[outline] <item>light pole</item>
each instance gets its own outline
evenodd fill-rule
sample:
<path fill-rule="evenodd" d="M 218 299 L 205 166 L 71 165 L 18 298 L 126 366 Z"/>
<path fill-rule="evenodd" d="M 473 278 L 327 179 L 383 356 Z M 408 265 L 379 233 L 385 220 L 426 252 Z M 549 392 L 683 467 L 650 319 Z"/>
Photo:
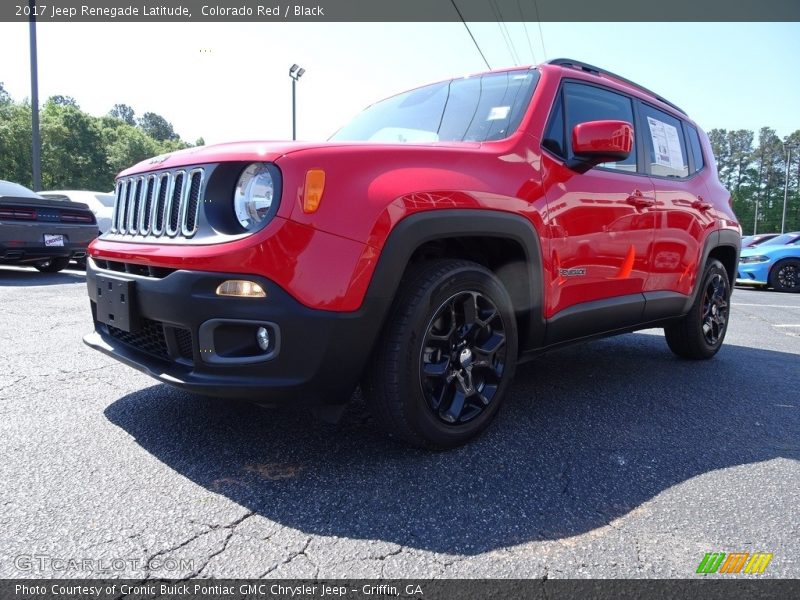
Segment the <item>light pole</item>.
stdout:
<path fill-rule="evenodd" d="M 292 81 L 292 139 L 296 141 L 296 84 L 298 79 L 305 73 L 305 69 L 300 67 L 296 64 L 293 64 L 290 68 L 289 74 Z"/>
<path fill-rule="evenodd" d="M 781 234 L 783 234 L 785 230 L 786 210 L 787 206 L 788 186 L 791 157 L 792 146 L 788 146 L 784 143 L 784 150 L 787 154 L 786 164 L 785 179 L 784 193 L 781 228 Z"/>
<path fill-rule="evenodd" d="M 41 184 L 41 165 L 40 150 L 41 146 L 39 122 L 38 77 L 37 43 L 36 38 L 36 22 L 35 18 L 36 10 L 36 0 L 29 0 L 30 15 L 29 22 L 30 56 L 31 90 L 32 128 L 32 183 L 34 191 L 39 191 L 42 189 Z"/>

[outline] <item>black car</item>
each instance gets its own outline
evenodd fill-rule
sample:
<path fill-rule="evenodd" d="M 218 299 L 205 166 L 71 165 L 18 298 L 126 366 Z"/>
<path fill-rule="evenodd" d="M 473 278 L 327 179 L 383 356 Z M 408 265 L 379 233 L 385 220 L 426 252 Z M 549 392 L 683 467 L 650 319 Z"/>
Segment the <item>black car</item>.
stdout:
<path fill-rule="evenodd" d="M 31 265 L 43 272 L 56 272 L 65 268 L 71 259 L 81 259 L 86 256 L 87 246 L 99 233 L 95 217 L 86 204 L 66 201 L 49 200 L 18 184 L 0 180 L 0 264 Z"/>

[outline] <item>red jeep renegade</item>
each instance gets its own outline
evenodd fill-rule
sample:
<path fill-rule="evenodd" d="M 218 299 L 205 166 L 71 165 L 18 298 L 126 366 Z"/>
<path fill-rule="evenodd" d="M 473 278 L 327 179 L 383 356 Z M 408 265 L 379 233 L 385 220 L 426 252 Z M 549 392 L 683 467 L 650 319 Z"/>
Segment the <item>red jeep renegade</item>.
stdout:
<path fill-rule="evenodd" d="M 91 246 L 87 279 L 95 330 L 84 338 L 87 344 L 170 385 L 207 395 L 248 398 L 263 405 L 307 405 L 333 417 L 359 384 L 379 423 L 394 437 L 423 447 L 454 447 L 488 426 L 507 394 L 517 365 L 545 350 L 579 340 L 662 326 L 669 346 L 681 358 L 708 359 L 717 352 L 725 336 L 741 231 L 719 180 L 707 136 L 674 104 L 622 77 L 574 60 L 558 59 L 534 68 L 518 68 L 445 81 L 406 92 L 372 105 L 325 143 L 251 142 L 192 148 L 143 162 L 118 175 L 114 226 Z"/>

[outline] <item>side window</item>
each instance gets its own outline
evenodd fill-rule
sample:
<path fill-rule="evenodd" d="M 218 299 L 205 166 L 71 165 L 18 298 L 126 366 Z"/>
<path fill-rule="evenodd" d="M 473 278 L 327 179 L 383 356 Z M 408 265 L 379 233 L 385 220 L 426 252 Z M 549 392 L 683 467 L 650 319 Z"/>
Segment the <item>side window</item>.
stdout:
<path fill-rule="evenodd" d="M 566 107 L 566 128 L 565 135 L 571 156 L 571 139 L 574 126 L 583 122 L 602 120 L 622 120 L 634 126 L 633 109 L 631 99 L 623 95 L 599 87 L 569 82 L 564 85 L 564 96 Z M 625 160 L 600 164 L 599 167 L 634 173 L 637 169 L 635 139 L 630 155 Z"/>
<path fill-rule="evenodd" d="M 643 118 L 645 149 L 650 174 L 655 176 L 684 178 L 688 176 L 689 172 L 686 147 L 682 126 L 679 120 L 665 113 L 646 104 L 641 104 Z"/>
<path fill-rule="evenodd" d="M 697 130 L 690 125 L 684 125 L 694 161 L 694 171 L 699 171 L 705 166 L 702 148 Z"/>

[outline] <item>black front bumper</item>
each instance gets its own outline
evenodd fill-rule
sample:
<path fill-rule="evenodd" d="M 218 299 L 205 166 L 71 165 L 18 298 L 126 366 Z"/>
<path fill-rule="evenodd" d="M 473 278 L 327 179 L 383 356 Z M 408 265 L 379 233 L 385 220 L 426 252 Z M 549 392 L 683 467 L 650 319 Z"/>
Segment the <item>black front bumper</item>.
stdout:
<path fill-rule="evenodd" d="M 83 337 L 86 344 L 167 384 L 205 395 L 247 399 L 266 405 L 291 404 L 311 406 L 344 402 L 349 398 L 358 382 L 380 326 L 382 308 L 366 303 L 359 311 L 343 313 L 306 308 L 272 281 L 260 276 L 180 270 L 152 272 L 138 267 L 120 273 L 120 263 L 102 262 L 104 266 L 116 265 L 116 269 L 102 268 L 89 259 L 86 274 L 95 330 Z M 98 321 L 98 287 L 107 285 L 109 281 L 133 281 L 132 285 L 121 283 L 130 294 L 131 333 Z M 217 286 L 227 279 L 244 279 L 257 282 L 266 292 L 266 298 L 219 297 L 216 293 Z M 260 325 L 269 328 L 271 343 L 267 351 L 261 351 L 255 343 L 255 332 Z"/>

